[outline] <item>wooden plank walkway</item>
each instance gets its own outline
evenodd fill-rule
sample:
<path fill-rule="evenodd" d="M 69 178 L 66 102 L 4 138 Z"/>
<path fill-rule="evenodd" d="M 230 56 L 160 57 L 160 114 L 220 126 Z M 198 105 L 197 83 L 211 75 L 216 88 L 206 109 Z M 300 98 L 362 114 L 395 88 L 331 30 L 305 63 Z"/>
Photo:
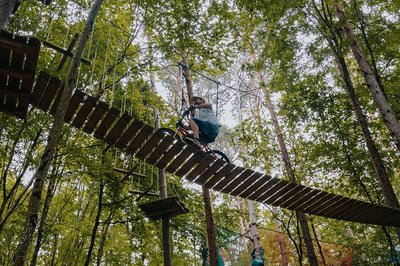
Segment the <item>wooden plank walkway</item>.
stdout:
<path fill-rule="evenodd" d="M 188 180 L 211 189 L 275 206 L 279 206 L 291 210 L 300 210 L 309 214 L 348 221 L 388 226 L 400 226 L 400 209 L 377 205 L 337 195 L 272 177 L 256 171 L 225 162 L 169 136 L 161 134 L 139 120 L 110 106 L 76 89 L 71 99 L 65 121 L 112 146 L 122 149 L 127 153 L 137 157 L 178 176 L 187 178 Z M 41 71 L 31 98 L 31 104 L 44 111 L 53 114 L 55 109 L 62 86 L 62 82 Z"/>
<path fill-rule="evenodd" d="M 40 47 L 40 42 L 38 39 L 31 37 L 25 37 L 14 35 L 4 31 L 0 31 L 0 111 L 21 118 L 25 118 L 28 110 L 29 100 L 33 84 Z"/>

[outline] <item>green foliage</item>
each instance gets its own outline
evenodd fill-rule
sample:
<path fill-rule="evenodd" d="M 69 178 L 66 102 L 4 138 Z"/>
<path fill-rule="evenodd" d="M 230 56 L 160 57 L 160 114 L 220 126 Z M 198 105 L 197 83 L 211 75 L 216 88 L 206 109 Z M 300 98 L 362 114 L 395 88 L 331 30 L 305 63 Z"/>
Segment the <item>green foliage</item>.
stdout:
<path fill-rule="evenodd" d="M 83 56 L 92 63 L 80 65 L 77 87 L 117 108 L 152 125 L 154 121 L 153 108 L 159 108 L 163 126 L 173 128 L 180 99 L 180 88 L 177 63 L 181 61 L 183 53 L 188 53 L 190 68 L 216 77 L 225 72 L 226 84 L 240 84 L 240 89 L 223 88 L 223 104 L 233 103 L 233 113 L 240 113 L 243 118 L 235 128 L 221 127 L 220 139 L 212 146 L 224 152 L 237 163 L 279 177 L 283 174 L 279 149 L 260 85 L 267 87 L 275 104 L 297 178 L 301 183 L 349 197 L 383 203 L 375 172 L 334 60 L 336 51 L 343 51 L 360 102 L 397 194 L 400 187 L 400 159 L 366 89 L 362 76 L 350 55 L 349 44 L 344 37 L 330 1 L 151 1 L 119 1 L 105 1 L 97 19 Z M 86 258 L 98 206 L 100 184 L 104 184 L 103 206 L 95 241 L 92 263 L 100 259 L 99 248 L 103 247 L 102 265 L 159 265 L 163 264 L 161 223 L 151 221 L 138 209 L 138 204 L 154 200 L 152 196 L 145 196 L 137 203 L 135 191 L 158 192 L 158 170 L 112 147 L 103 155 L 104 143 L 66 125 L 50 172 L 56 183 L 43 233 L 43 238 L 37 265 L 81 264 Z M 25 122 L 0 113 L 0 265 L 10 265 L 25 221 L 28 203 L 29 183 L 42 155 L 51 123 L 51 116 L 31 109 Z M 386 97 L 400 119 L 400 111 L 398 85 L 400 81 L 398 38 L 400 31 L 398 14 L 400 7 L 398 1 L 359 0 L 344 3 L 345 13 L 354 25 L 356 38 L 361 44 L 373 69 L 385 86 Z M 46 7 L 38 1 L 23 1 L 9 28 L 14 33 L 32 35 L 64 48 L 68 46 L 74 35 L 81 32 L 90 1 L 77 0 L 69 1 L 59 0 Z M 386 263 L 387 241 L 382 228 L 315 217 L 313 222 L 317 229 L 328 264 L 336 265 L 353 250 L 353 265 L 382 265 Z M 200 265 L 200 246 L 205 242 L 204 208 L 201 195 L 197 188 L 172 175 L 168 175 L 168 195 L 177 195 L 192 212 L 171 220 L 172 253 L 174 265 Z M 214 211 L 219 245 L 225 248 L 231 265 L 249 265 L 251 248 L 244 248 L 247 238 L 237 237 L 241 230 L 239 220 L 247 220 L 246 210 L 239 210 L 233 199 L 225 195 L 214 194 Z M 262 207 L 259 216 L 261 235 L 267 263 L 279 263 L 280 254 L 277 241 L 276 220 L 269 209 Z M 63 55 L 42 44 L 37 70 L 47 71 L 61 80 L 65 78 L 70 58 L 59 72 L 56 68 Z M 197 91 L 215 96 L 215 84 L 193 73 Z M 151 88 L 150 71 L 158 77 L 156 84 L 168 91 L 171 101 L 165 104 Z M 280 210 L 277 215 L 294 237 L 297 228 L 290 211 Z M 293 244 L 284 230 L 286 248 L 290 264 L 298 263 Z M 126 177 L 112 168 L 135 170 L 146 177 Z M 266 78 L 262 85 L 258 82 L 257 71 Z M 346 226 L 352 229 L 354 238 L 345 235 Z M 257 60 L 248 59 L 253 52 Z M 240 104 L 230 100 L 241 98 Z"/>

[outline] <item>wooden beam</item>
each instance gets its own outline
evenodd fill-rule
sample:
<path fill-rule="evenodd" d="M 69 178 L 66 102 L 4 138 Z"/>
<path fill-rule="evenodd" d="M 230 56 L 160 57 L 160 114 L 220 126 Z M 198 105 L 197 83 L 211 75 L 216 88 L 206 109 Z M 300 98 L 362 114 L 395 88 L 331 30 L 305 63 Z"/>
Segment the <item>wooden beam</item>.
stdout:
<path fill-rule="evenodd" d="M 73 53 L 72 52 L 62 48 L 47 41 L 43 41 L 42 43 L 47 47 L 48 47 L 57 51 L 67 56 L 72 58 L 73 57 Z M 87 65 L 91 65 L 91 61 L 87 59 L 83 58 L 81 58 L 81 62 L 87 64 Z"/>

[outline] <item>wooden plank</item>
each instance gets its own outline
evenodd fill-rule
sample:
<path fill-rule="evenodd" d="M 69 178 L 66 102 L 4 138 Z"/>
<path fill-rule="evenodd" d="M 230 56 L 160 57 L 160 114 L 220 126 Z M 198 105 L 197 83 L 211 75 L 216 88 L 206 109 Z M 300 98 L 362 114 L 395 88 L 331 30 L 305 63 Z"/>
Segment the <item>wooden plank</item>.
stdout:
<path fill-rule="evenodd" d="M 259 198 L 264 198 L 266 195 L 267 197 L 271 195 L 283 186 L 279 186 L 279 183 L 283 181 L 282 180 L 277 178 L 271 178 L 267 183 L 249 197 L 249 198 L 253 200 L 259 201 L 261 202 Z"/>
<path fill-rule="evenodd" d="M 128 144 L 133 138 L 140 130 L 144 125 L 145 124 L 141 121 L 137 119 L 133 121 L 128 128 L 122 135 L 114 145 L 116 147 L 121 149 L 125 149 L 128 145 Z"/>
<path fill-rule="evenodd" d="M 26 78 L 22 81 L 21 88 L 24 93 L 31 94 L 35 75 L 39 53 L 40 48 L 41 44 L 39 40 L 35 38 L 29 37 L 28 44 L 29 48 L 23 53 L 27 56 L 23 62 L 24 66 L 24 71 L 30 73 L 30 76 Z M 29 98 L 31 97 L 24 97 L 24 99 L 19 99 L 20 102 L 24 109 L 24 112 L 26 112 L 29 104 Z"/>
<path fill-rule="evenodd" d="M 44 91 L 51 77 L 49 74 L 43 71 L 41 71 L 38 77 L 34 88 L 32 93 L 31 102 L 33 105 L 38 107 Z"/>
<path fill-rule="evenodd" d="M 97 128 L 94 133 L 94 137 L 98 139 L 103 140 L 105 136 L 110 129 L 112 125 L 115 121 L 118 116 L 119 116 L 120 112 L 118 109 L 112 107 L 112 108 L 108 110 L 107 114 L 105 116 L 102 120 L 100 124 Z"/>
<path fill-rule="evenodd" d="M 229 174 L 224 177 L 221 178 L 220 182 L 219 182 L 212 188 L 215 190 L 220 191 L 231 182 L 244 171 L 245 171 L 245 168 L 237 166 L 237 167 L 232 170 Z"/>
<path fill-rule="evenodd" d="M 164 136 L 163 140 L 161 142 L 157 147 L 149 156 L 147 159 L 147 162 L 153 165 L 157 164 L 156 163 L 171 146 L 172 145 L 173 145 L 174 140 L 172 137 L 168 136 Z"/>
<path fill-rule="evenodd" d="M 365 213 L 361 214 L 357 213 L 353 213 L 356 215 L 360 215 L 362 219 L 364 219 L 370 221 L 374 220 L 378 223 L 383 223 L 387 222 L 394 216 L 399 212 L 399 210 L 386 206 L 381 206 L 370 203 L 369 203 L 374 209 L 373 211 L 369 211 Z"/>
<path fill-rule="evenodd" d="M 214 187 L 217 183 L 221 181 L 221 179 L 232 172 L 236 167 L 236 165 L 229 163 L 223 167 L 215 174 L 204 183 L 204 185 L 205 187 L 210 189 Z"/>
<path fill-rule="evenodd" d="M 175 157 L 165 170 L 168 172 L 173 173 L 187 161 L 190 160 L 191 157 L 195 155 L 198 150 L 199 152 L 199 150 L 189 145 L 185 145 L 181 152 Z"/>
<path fill-rule="evenodd" d="M 170 147 L 170 149 L 166 151 L 166 152 L 161 158 L 155 165 L 157 167 L 164 169 L 171 160 L 177 156 L 187 145 L 186 146 L 184 142 L 178 141 Z M 176 167 L 175 169 L 172 170 L 176 170 Z"/>
<path fill-rule="evenodd" d="M 305 212 L 309 212 L 313 211 L 315 214 L 314 209 L 323 203 L 332 199 L 333 195 L 333 194 L 322 191 L 313 199 L 313 201 L 308 203 L 306 206 L 302 207 L 302 210 Z"/>
<path fill-rule="evenodd" d="M 296 209 L 300 209 L 299 206 L 303 203 L 305 203 L 309 201 L 316 195 L 321 192 L 319 191 L 321 190 L 311 189 L 310 187 L 310 191 L 302 197 L 299 197 L 296 201 L 292 202 L 289 204 L 287 204 L 286 208 L 291 210 Z"/>
<path fill-rule="evenodd" d="M 26 52 L 27 53 L 32 53 L 36 51 L 37 49 L 37 45 L 41 45 L 36 43 L 32 43 L 32 40 L 35 40 L 35 38 L 30 37 L 30 40 L 28 44 L 25 36 L 16 36 L 18 35 L 12 36 L 14 35 L 5 31 L 1 30 L 0 35 L 0 47 L 5 48 L 8 50 L 13 50 L 20 53 Z"/>
<path fill-rule="evenodd" d="M 235 196 L 239 195 L 241 193 L 245 190 L 247 190 L 247 188 L 258 180 L 264 174 L 257 172 L 253 172 L 253 174 L 238 186 L 231 191 L 230 194 L 230 195 Z"/>
<path fill-rule="evenodd" d="M 55 98 L 50 109 L 50 114 L 55 115 L 61 99 L 62 94 L 64 87 L 64 83 L 60 80 L 54 77 L 51 77 L 49 84 L 49 86 L 52 86 L 56 92 Z"/>
<path fill-rule="evenodd" d="M 0 65 L 0 72 L 8 76 L 12 79 L 17 80 L 27 79 L 31 78 L 32 74 L 22 70 L 16 67 Z M 11 59 L 15 61 L 18 59 L 14 59 L 16 55 L 21 55 L 17 53 L 13 53 L 13 59 Z"/>
<path fill-rule="evenodd" d="M 344 212 L 350 205 L 354 204 L 354 200 L 349 198 L 345 198 L 345 200 L 341 201 L 340 205 L 338 205 L 333 208 L 328 212 L 325 214 L 330 216 L 328 217 L 338 217 L 336 216 Z"/>
<path fill-rule="evenodd" d="M 112 145 L 121 137 L 123 132 L 127 129 L 128 124 L 132 121 L 132 117 L 128 114 L 125 111 L 122 115 L 112 128 L 104 139 L 104 143 L 105 142 L 111 145 Z"/>
<path fill-rule="evenodd" d="M 293 198 L 296 198 L 296 196 L 301 195 L 301 191 L 303 191 L 305 187 L 305 186 L 298 184 L 296 184 L 296 185 L 293 189 L 277 200 L 275 202 L 276 205 L 279 206 L 284 203 Z"/>
<path fill-rule="evenodd" d="M 55 95 L 59 89 L 59 83 L 57 84 L 52 77 L 51 77 L 46 87 L 42 97 L 38 105 L 39 108 L 44 111 L 47 112 L 49 109 L 50 104 L 51 104 L 55 97 Z"/>
<path fill-rule="evenodd" d="M 361 205 L 355 210 L 344 215 L 344 219 L 355 220 L 357 219 L 362 222 L 371 223 L 371 221 L 375 221 L 378 222 L 380 217 L 386 216 L 385 215 L 385 211 L 384 207 L 365 202 L 365 204 Z M 391 215 L 390 210 L 388 214 L 389 215 Z"/>
<path fill-rule="evenodd" d="M 182 177 L 203 159 L 206 155 L 206 153 L 198 149 L 195 149 L 191 152 L 193 153 L 191 157 L 186 161 L 182 162 L 184 163 L 179 167 L 179 170 L 174 174 L 181 177 Z"/>
<path fill-rule="evenodd" d="M 320 212 L 322 216 L 329 217 L 331 216 L 325 216 L 334 210 L 338 208 L 344 204 L 348 199 L 349 198 L 339 196 L 336 200 L 330 202 L 330 204 L 328 204 L 319 210 L 319 214 Z"/>
<path fill-rule="evenodd" d="M 294 203 L 300 200 L 301 200 L 307 196 L 307 194 L 314 190 L 315 189 L 313 189 L 309 187 L 305 187 L 305 186 L 301 189 L 299 189 L 298 193 L 294 194 L 293 197 L 290 198 L 282 202 L 280 205 L 283 208 L 287 208 L 287 206 L 291 206 Z"/>
<path fill-rule="evenodd" d="M 90 113 L 93 109 L 95 106 L 96 102 L 92 100 L 94 99 L 93 98 L 89 98 L 84 101 L 82 106 L 78 112 L 76 116 L 72 122 L 71 125 L 76 128 L 81 128 L 86 120 L 87 120 Z"/>
<path fill-rule="evenodd" d="M 279 181 L 275 178 L 269 177 L 264 176 L 260 179 L 264 181 L 251 195 L 250 194 L 247 198 L 251 200 L 255 200 L 256 199 L 264 193 L 266 189 L 268 189 L 272 186 L 276 184 Z M 259 183 L 258 181 L 257 183 Z"/>
<path fill-rule="evenodd" d="M 268 189 L 265 190 L 262 195 L 259 196 L 256 200 L 260 202 L 264 202 L 265 201 L 276 193 L 277 193 L 286 187 L 289 183 L 289 182 L 285 180 L 279 179 L 279 182 L 277 183 L 273 186 Z"/>
<path fill-rule="evenodd" d="M 143 204 L 140 204 L 139 207 L 140 208 L 145 212 L 148 217 L 154 220 L 156 220 L 165 217 L 171 217 L 189 212 L 189 209 L 175 197 L 171 197 L 167 198 L 161 199 L 155 201 Z"/>
<path fill-rule="evenodd" d="M 345 205 L 348 200 L 349 202 L 349 198 L 343 197 L 341 197 L 336 201 L 331 204 L 320 211 L 325 217 L 335 217 L 331 214 L 333 214 L 337 211 L 341 209 L 341 207 Z"/>
<path fill-rule="evenodd" d="M 97 99 L 91 96 L 87 96 L 87 100 L 96 101 L 97 105 L 92 113 L 89 118 L 82 130 L 87 133 L 90 134 L 92 133 L 103 117 L 107 112 L 108 110 L 108 105 L 105 103 L 101 101 L 97 102 Z"/>
<path fill-rule="evenodd" d="M 184 148 L 177 152 L 179 152 L 179 154 L 177 154 L 165 170 L 168 172 L 173 173 L 187 160 L 196 152 L 196 149 L 193 147 L 188 145 L 184 145 L 183 147 Z"/>
<path fill-rule="evenodd" d="M 134 138 L 130 144 L 128 146 L 126 150 L 129 154 L 134 154 L 147 139 L 153 134 L 154 130 L 153 128 L 147 125 L 144 125 L 140 131 Z"/>
<path fill-rule="evenodd" d="M 249 178 L 253 173 L 254 175 L 254 171 L 250 169 L 245 169 L 242 173 L 235 178 L 226 186 L 220 191 L 224 193 L 228 193 L 230 192 L 243 182 Z"/>
<path fill-rule="evenodd" d="M 296 209 L 301 209 L 301 210 L 311 203 L 312 203 L 319 199 L 320 198 L 320 194 L 324 195 L 322 191 L 318 189 L 314 189 L 315 193 L 310 193 L 306 196 L 309 196 L 303 201 L 298 203 L 296 207 Z"/>
<path fill-rule="evenodd" d="M 271 178 L 270 176 L 264 174 L 264 175 L 260 177 L 257 181 L 249 185 L 244 191 L 240 192 L 238 196 L 240 197 L 247 198 L 254 194 L 255 193 L 265 185 Z"/>
<path fill-rule="evenodd" d="M 61 53 L 72 58 L 73 56 L 72 52 L 69 50 L 64 49 L 58 46 L 47 41 L 43 41 L 43 43 L 44 45 Z M 89 59 L 81 58 L 80 61 L 85 64 L 87 65 L 91 65 L 91 61 L 87 60 Z M 63 61 L 65 62 L 66 57 L 63 57 Z M 65 63 L 60 62 L 61 66 Z M 57 69 L 58 71 L 62 68 L 57 67 L 60 69 Z"/>
<path fill-rule="evenodd" d="M 281 189 L 275 193 L 270 197 L 264 200 L 264 203 L 274 206 L 280 206 L 275 203 L 275 202 L 288 193 L 296 187 L 297 187 L 297 184 L 293 183 L 288 183 Z"/>
<path fill-rule="evenodd" d="M 217 162 L 216 161 L 215 157 L 209 154 L 205 154 L 207 155 L 201 161 L 191 172 L 186 175 L 186 179 L 192 182 L 193 180 L 204 172 L 208 169 L 209 169 L 213 162 Z"/>
<path fill-rule="evenodd" d="M 355 212 L 358 211 L 371 211 L 369 210 L 363 210 L 363 206 L 365 205 L 365 202 L 355 201 L 357 200 L 352 199 L 350 202 L 349 200 L 345 206 L 343 206 L 343 207 L 339 213 L 334 216 L 338 219 L 345 219 L 350 213 L 350 215 Z"/>
<path fill-rule="evenodd" d="M 204 185 L 204 184 L 209 178 L 217 173 L 219 169 L 220 169 L 228 163 L 226 161 L 222 159 L 219 159 L 210 167 L 196 179 L 193 181 L 197 184 Z"/>
<path fill-rule="evenodd" d="M 83 100 L 85 94 L 79 90 L 76 90 L 72 96 L 67 109 L 64 119 L 65 122 L 69 123 L 79 106 Z"/>
<path fill-rule="evenodd" d="M 331 196 L 325 200 L 325 201 L 318 204 L 311 205 L 306 208 L 311 212 L 311 211 L 315 213 L 320 213 L 326 208 L 333 204 L 335 202 L 336 202 L 341 198 L 342 198 L 341 196 L 333 194 L 331 194 Z"/>
<path fill-rule="evenodd" d="M 9 60 L 11 55 L 11 51 L 7 49 L 0 49 L 0 66 L 8 66 L 9 64 Z M 8 90 L 8 86 L 7 85 L 8 78 L 6 74 L 0 72 L 0 90 Z M 4 110 L 3 104 L 5 100 L 6 96 L 4 94 L 0 94 L 0 109 Z"/>
<path fill-rule="evenodd" d="M 342 208 L 342 211 L 335 216 L 339 219 L 344 219 L 347 217 L 357 216 L 360 220 L 365 214 L 369 215 L 369 214 L 374 212 L 374 205 L 371 204 L 366 202 L 359 201 L 352 199 L 353 200 L 349 201 L 350 205 L 345 207 L 347 208 Z"/>
<path fill-rule="evenodd" d="M 381 225 L 386 225 L 390 226 L 399 227 L 400 225 L 400 216 L 399 209 L 395 209 L 393 212 L 389 213 L 388 214 L 381 217 L 378 217 L 378 222 L 380 222 Z M 379 221 L 380 219 L 382 221 Z"/>
<path fill-rule="evenodd" d="M 24 89 L 22 86 L 22 81 L 25 79 L 33 78 L 33 73 L 28 73 L 24 68 L 24 62 L 26 55 L 24 51 L 17 52 L 13 50 L 10 59 L 7 66 L 1 66 L 0 72 L 8 76 L 8 81 L 7 83 L 9 90 L 12 90 L 18 93 L 23 93 Z M 17 112 L 21 110 L 18 105 L 18 96 L 9 94 L 5 96 L 6 102 L 1 102 L 6 110 L 8 110 L 10 114 L 13 114 L 18 117 L 25 118 L 19 114 L 17 116 Z M 25 88 L 25 93 L 30 92 L 26 87 Z M 26 38 L 20 41 L 22 42 L 26 42 Z M 31 64 L 28 61 L 27 64 Z"/>
<path fill-rule="evenodd" d="M 138 158 L 144 160 L 147 155 L 153 150 L 162 139 L 164 135 L 161 133 L 157 131 L 156 131 L 144 145 L 140 149 L 137 153 L 136 156 Z"/>

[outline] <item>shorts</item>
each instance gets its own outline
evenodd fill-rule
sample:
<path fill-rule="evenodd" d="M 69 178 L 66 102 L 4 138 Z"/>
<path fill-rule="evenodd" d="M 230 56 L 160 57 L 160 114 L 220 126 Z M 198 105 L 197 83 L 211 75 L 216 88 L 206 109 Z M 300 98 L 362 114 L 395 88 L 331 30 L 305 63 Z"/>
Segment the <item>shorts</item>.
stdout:
<path fill-rule="evenodd" d="M 207 121 L 204 121 L 196 118 L 192 118 L 192 120 L 196 123 L 199 128 L 200 133 L 199 138 L 200 136 L 200 141 L 206 143 L 210 143 L 214 142 L 219 133 L 219 128 L 218 126 Z"/>

